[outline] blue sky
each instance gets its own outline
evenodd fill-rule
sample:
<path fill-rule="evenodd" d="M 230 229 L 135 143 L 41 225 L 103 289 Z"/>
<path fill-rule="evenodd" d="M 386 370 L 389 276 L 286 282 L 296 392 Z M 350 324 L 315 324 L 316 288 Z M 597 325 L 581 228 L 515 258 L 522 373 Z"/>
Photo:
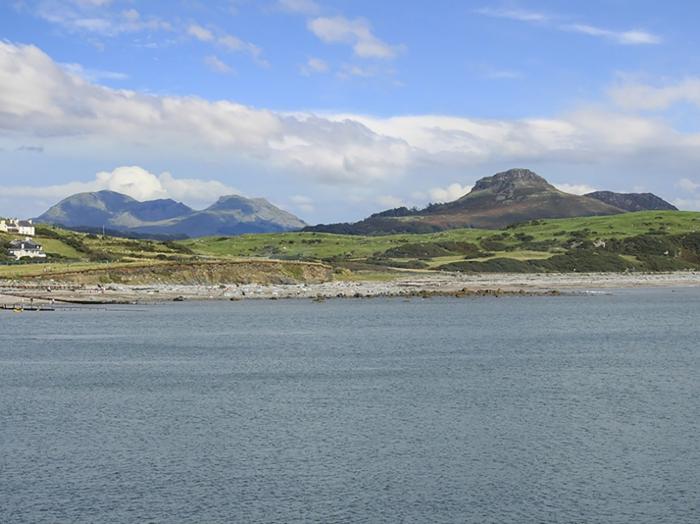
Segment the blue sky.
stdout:
<path fill-rule="evenodd" d="M 382 208 L 456 199 L 478 178 L 512 167 L 530 167 L 564 189 L 580 192 L 590 189 L 653 191 L 687 209 L 700 209 L 700 38 L 694 25 L 700 17 L 700 3 L 689 1 L 656 2 L 640 0 L 479 2 L 475 1 L 177 0 L 7 0 L 0 8 L 0 214 L 33 215 L 72 192 L 110 188 L 141 198 L 171 197 L 202 208 L 229 191 L 264 197 L 312 222 L 357 219 Z"/>

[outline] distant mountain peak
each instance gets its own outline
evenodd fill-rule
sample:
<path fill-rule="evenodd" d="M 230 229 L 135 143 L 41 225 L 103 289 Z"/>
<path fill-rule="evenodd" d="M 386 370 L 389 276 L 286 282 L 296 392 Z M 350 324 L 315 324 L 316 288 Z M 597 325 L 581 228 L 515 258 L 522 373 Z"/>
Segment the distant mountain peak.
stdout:
<path fill-rule="evenodd" d="M 545 179 L 529 169 L 519 168 L 514 168 L 478 180 L 473 187 L 473 191 L 477 191 L 490 190 L 499 193 L 521 186 L 536 187 L 540 187 L 544 189 L 555 189 Z"/>
<path fill-rule="evenodd" d="M 250 199 L 237 195 L 221 196 L 214 205 L 202 211 L 196 211 L 182 203 L 171 199 L 160 199 L 141 202 L 123 194 L 107 190 L 97 192 L 76 194 L 63 200 L 46 211 L 36 221 L 82 230 L 98 230 L 103 227 L 123 233 L 177 237 L 187 236 L 191 237 L 287 231 L 303 228 L 306 224 L 294 215 L 276 207 L 264 199 Z"/>
<path fill-rule="evenodd" d="M 678 208 L 652 193 L 618 193 L 610 191 L 595 191 L 584 196 L 598 200 L 626 211 L 632 212 L 650 210 L 660 210 L 677 211 Z"/>
<path fill-rule="evenodd" d="M 220 196 L 215 203 L 207 209 L 211 211 L 218 210 L 238 210 L 245 211 L 252 208 L 251 204 L 258 199 L 249 199 L 235 194 L 233 195 L 228 195 Z"/>
<path fill-rule="evenodd" d="M 529 169 L 515 168 L 479 179 L 470 192 L 454 201 L 440 204 L 433 204 L 421 210 L 396 209 L 376 214 L 369 218 L 354 224 L 321 225 L 305 229 L 311 231 L 352 234 L 381 234 L 415 232 L 429 232 L 468 227 L 483 228 L 501 228 L 513 224 L 538 219 L 609 215 L 623 213 L 622 209 L 591 198 L 566 193 L 557 189 L 543 178 Z"/>

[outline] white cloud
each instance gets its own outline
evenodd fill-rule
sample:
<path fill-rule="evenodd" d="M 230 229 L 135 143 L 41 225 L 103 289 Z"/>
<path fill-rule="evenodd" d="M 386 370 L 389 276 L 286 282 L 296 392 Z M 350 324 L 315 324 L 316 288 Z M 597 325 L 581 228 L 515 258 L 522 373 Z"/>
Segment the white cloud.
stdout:
<path fill-rule="evenodd" d="M 618 31 L 582 23 L 562 23 L 563 16 L 555 16 L 539 12 L 516 9 L 481 8 L 474 11 L 478 14 L 491 17 L 502 18 L 549 27 L 562 31 L 577 33 L 608 40 L 623 45 L 637 45 L 660 44 L 663 39 L 659 36 L 641 29 L 626 30 Z"/>
<path fill-rule="evenodd" d="M 374 35 L 369 24 L 366 20 L 359 18 L 353 20 L 340 16 L 334 17 L 319 17 L 308 21 L 308 27 L 318 38 L 327 43 L 342 43 L 352 45 L 354 53 L 359 57 L 366 58 L 393 59 L 396 55 L 399 48 L 385 43 Z"/>
<path fill-rule="evenodd" d="M 700 161 L 700 134 L 678 131 L 662 120 L 622 113 L 585 108 L 556 117 L 511 120 L 481 119 L 432 115 L 381 117 L 353 114 L 325 114 L 279 112 L 246 106 L 229 100 L 209 101 L 194 97 L 162 96 L 101 86 L 69 72 L 36 47 L 0 42 L 0 137 L 9 151 L 22 144 L 39 142 L 54 154 L 75 154 L 75 150 L 146 151 L 152 155 L 189 155 L 193 158 L 214 158 L 261 165 L 266 171 L 310 179 L 324 184 L 371 187 L 379 182 L 389 184 L 419 173 L 429 173 L 437 180 L 455 180 L 454 175 L 484 165 L 540 165 L 545 162 L 572 165 L 658 166 L 669 172 L 689 169 Z"/>
<path fill-rule="evenodd" d="M 438 203 L 450 202 L 456 200 L 470 192 L 473 186 L 469 185 L 463 185 L 459 183 L 453 183 L 445 187 L 435 187 L 429 190 L 428 192 L 431 202 Z"/>
<path fill-rule="evenodd" d="M 310 57 L 305 64 L 300 67 L 300 71 L 303 75 L 308 76 L 312 74 L 319 73 L 324 73 L 328 71 L 329 67 L 327 63 L 323 60 L 315 57 Z"/>
<path fill-rule="evenodd" d="M 248 54 L 260 65 L 265 67 L 269 65 L 267 61 L 262 58 L 262 49 L 253 43 L 247 42 L 231 34 L 221 34 L 217 36 L 213 31 L 197 24 L 192 24 L 187 29 L 187 34 L 202 42 L 215 43 L 220 47 L 228 51 L 239 52 L 244 52 Z M 214 62 L 208 58 L 208 62 L 212 62 L 211 66 Z"/>
<path fill-rule="evenodd" d="M 131 33 L 145 31 L 169 31 L 173 29 L 169 23 L 157 17 L 142 17 L 138 10 L 131 8 L 118 13 L 111 10 L 95 10 L 111 3 L 97 0 L 74 1 L 74 8 L 52 2 L 40 3 L 36 14 L 44 20 L 62 27 L 73 32 L 93 33 L 105 37 L 112 37 L 125 33 Z"/>
<path fill-rule="evenodd" d="M 75 63 L 68 63 L 66 64 L 61 64 L 66 70 L 72 74 L 80 76 L 86 80 L 92 82 L 98 82 L 102 80 L 125 80 L 129 78 L 127 74 L 118 72 L 95 69 L 85 69 L 82 65 Z"/>
<path fill-rule="evenodd" d="M 313 0 L 278 0 L 276 6 L 282 10 L 295 13 L 299 13 L 307 15 L 314 15 L 320 12 L 320 6 Z"/>
<path fill-rule="evenodd" d="M 585 24 L 568 24 L 560 26 L 560 29 L 567 31 L 579 33 L 591 36 L 605 38 L 620 44 L 627 45 L 660 44 L 662 40 L 660 36 L 641 30 L 615 31 Z"/>
<path fill-rule="evenodd" d="M 499 18 L 503 18 L 527 22 L 546 22 L 550 20 L 550 16 L 540 12 L 531 11 L 516 9 L 481 8 L 476 10 L 475 12 L 482 15 Z"/>
<path fill-rule="evenodd" d="M 218 40 L 219 43 L 226 48 L 233 51 L 239 51 L 244 49 L 247 44 L 236 36 L 226 34 L 228 35 L 221 36 Z"/>
<path fill-rule="evenodd" d="M 233 35 L 225 34 L 217 39 L 218 43 L 229 51 L 239 51 L 248 53 L 259 65 L 267 67 L 269 65 L 267 61 L 262 58 L 262 49 L 258 46 L 249 42 L 244 41 Z"/>
<path fill-rule="evenodd" d="M 213 40 L 214 38 L 213 32 L 197 24 L 193 24 L 188 27 L 187 32 L 189 35 L 201 41 L 208 42 Z"/>
<path fill-rule="evenodd" d="M 661 110 L 666 109 L 675 104 L 685 102 L 700 107 L 700 78 L 691 77 L 674 84 L 658 87 L 637 83 L 629 82 L 614 86 L 609 92 L 613 100 L 621 107 L 633 110 Z"/>
<path fill-rule="evenodd" d="M 570 184 L 564 183 L 562 184 L 554 184 L 557 189 L 564 192 L 573 194 L 578 195 L 582 195 L 597 191 L 596 188 L 586 184 Z"/>
<path fill-rule="evenodd" d="M 21 198 L 26 197 L 56 201 L 76 193 L 109 190 L 125 194 L 141 201 L 164 198 L 170 198 L 195 204 L 205 204 L 210 203 L 220 196 L 230 194 L 241 194 L 235 189 L 215 180 L 187 179 L 177 179 L 167 172 L 157 175 L 153 174 L 138 166 L 121 166 L 110 172 L 103 171 L 96 174 L 94 179 L 86 182 L 76 181 L 58 185 L 38 187 L 32 186 L 0 186 L 0 193 L 5 197 Z"/>
<path fill-rule="evenodd" d="M 222 74 L 229 74 L 233 73 L 234 69 L 214 55 L 209 55 L 204 58 L 204 62 L 207 67 L 214 72 Z"/>

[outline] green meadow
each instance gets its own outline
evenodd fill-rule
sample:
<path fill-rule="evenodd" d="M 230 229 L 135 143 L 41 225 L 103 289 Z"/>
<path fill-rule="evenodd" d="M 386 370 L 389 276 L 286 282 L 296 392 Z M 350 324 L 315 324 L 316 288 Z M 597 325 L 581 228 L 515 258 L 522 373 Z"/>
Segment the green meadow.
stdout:
<path fill-rule="evenodd" d="M 0 269 L 0 278 L 28 277 L 63 271 L 80 271 L 102 267 L 132 265 L 150 265 L 165 261 L 186 263 L 195 261 L 261 258 L 287 260 L 321 261 L 346 269 L 344 278 L 388 278 L 385 274 L 395 269 L 503 272 L 520 271 L 614 271 L 637 270 L 658 271 L 700 268 L 700 212 L 660 212 L 650 211 L 612 216 L 541 220 L 516 225 L 500 230 L 460 229 L 428 234 L 406 234 L 379 236 L 357 236 L 307 232 L 245 235 L 233 237 L 213 237 L 167 242 L 113 237 L 73 232 L 54 227 L 38 226 L 36 239 L 45 249 L 49 259 L 40 263 L 28 261 L 17 264 L 4 255 Z M 0 233 L 0 243 L 4 248 L 13 237 Z"/>

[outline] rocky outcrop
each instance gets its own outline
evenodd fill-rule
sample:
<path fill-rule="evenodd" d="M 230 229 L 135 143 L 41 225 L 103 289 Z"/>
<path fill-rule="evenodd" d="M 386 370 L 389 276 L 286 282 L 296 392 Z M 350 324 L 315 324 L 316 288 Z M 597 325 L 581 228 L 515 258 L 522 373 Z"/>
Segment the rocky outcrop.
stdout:
<path fill-rule="evenodd" d="M 475 228 L 498 229 L 513 224 L 536 219 L 610 215 L 622 213 L 622 209 L 589 197 L 570 194 L 559 190 L 542 177 L 527 169 L 517 168 L 479 179 L 468 194 L 452 202 L 441 204 L 432 204 L 422 210 L 397 210 L 380 213 L 354 224 L 336 224 L 311 227 L 305 230 L 351 234 L 425 233 L 456 228 Z"/>
<path fill-rule="evenodd" d="M 597 191 L 584 195 L 587 197 L 592 198 L 626 211 L 631 212 L 654 210 L 677 211 L 678 209 L 670 203 L 651 193 L 618 193 L 610 191 Z"/>

